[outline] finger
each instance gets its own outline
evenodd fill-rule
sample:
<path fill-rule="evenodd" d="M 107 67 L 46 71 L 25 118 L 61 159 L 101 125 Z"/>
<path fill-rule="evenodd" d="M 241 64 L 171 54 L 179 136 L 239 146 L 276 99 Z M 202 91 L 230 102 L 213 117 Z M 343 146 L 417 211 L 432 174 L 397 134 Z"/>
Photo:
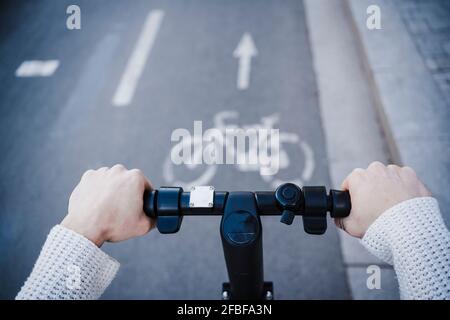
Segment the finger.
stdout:
<path fill-rule="evenodd" d="M 156 224 L 156 220 L 152 218 L 148 217 L 149 223 L 150 223 L 148 231 L 150 231 L 155 228 Z"/>
<path fill-rule="evenodd" d="M 392 164 L 391 164 L 387 166 L 387 171 L 391 176 L 396 177 L 400 177 L 400 167 L 396 165 Z"/>
<path fill-rule="evenodd" d="M 369 165 L 367 169 L 371 171 L 377 172 L 384 171 L 386 168 L 384 164 L 379 161 L 374 161 Z"/>
<path fill-rule="evenodd" d="M 405 166 L 406 167 L 399 168 L 399 174 L 403 177 L 407 179 L 417 179 L 417 175 L 416 173 L 411 167 Z"/>
<path fill-rule="evenodd" d="M 121 172 L 126 170 L 126 167 L 124 165 L 120 164 L 118 164 L 114 165 L 111 169 L 108 169 L 113 172 Z"/>
<path fill-rule="evenodd" d="M 143 215 L 140 223 L 139 232 L 140 235 L 144 235 L 149 232 L 154 228 L 155 224 L 154 220 L 149 217 L 145 215 Z"/>
<path fill-rule="evenodd" d="M 351 175 L 347 175 L 347 177 L 342 181 L 341 185 L 341 189 L 344 190 L 348 190 L 349 188 L 349 176 Z"/>
<path fill-rule="evenodd" d="M 344 231 L 346 231 L 345 226 L 345 219 L 343 218 L 335 218 L 334 220 L 336 227 Z"/>
<path fill-rule="evenodd" d="M 82 174 L 82 179 L 83 179 L 92 175 L 95 171 L 91 169 L 90 169 L 86 171 L 85 171 L 83 175 Z"/>
<path fill-rule="evenodd" d="M 339 221 L 337 221 L 341 218 L 334 218 L 333 221 L 334 219 L 334 223 L 337 228 L 339 228 L 340 224 L 339 226 Z"/>
<path fill-rule="evenodd" d="M 398 172 L 400 171 L 400 167 L 394 164 L 389 164 L 387 167 L 387 169 L 393 172 Z"/>
<path fill-rule="evenodd" d="M 151 181 L 145 176 L 141 170 L 137 169 L 133 169 L 128 172 L 132 175 L 135 175 L 139 177 L 139 178 L 144 184 L 144 186 L 145 190 L 152 191 L 153 189 L 153 187 Z"/>
<path fill-rule="evenodd" d="M 341 189 L 345 190 L 349 190 L 350 185 L 349 187 L 351 177 L 353 176 L 362 170 L 361 168 L 355 168 L 355 169 L 351 171 L 343 181 L 341 185 Z"/>
<path fill-rule="evenodd" d="M 352 187 L 354 185 L 360 181 L 363 177 L 365 174 L 365 170 L 364 170 L 360 168 L 355 168 L 344 180 L 341 186 L 342 189 L 351 191 L 350 190 Z"/>
<path fill-rule="evenodd" d="M 154 190 L 153 186 L 150 180 L 144 175 L 143 176 L 145 184 L 145 190 L 150 191 Z"/>

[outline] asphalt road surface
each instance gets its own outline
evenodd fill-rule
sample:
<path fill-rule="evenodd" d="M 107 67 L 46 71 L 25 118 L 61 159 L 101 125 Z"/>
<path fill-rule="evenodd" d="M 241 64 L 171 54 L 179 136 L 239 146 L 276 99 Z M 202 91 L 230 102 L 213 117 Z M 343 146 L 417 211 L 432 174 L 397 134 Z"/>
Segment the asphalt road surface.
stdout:
<path fill-rule="evenodd" d="M 238 112 L 239 117 L 226 121 L 242 126 L 261 123 L 263 117 L 278 113 L 280 132 L 293 133 L 300 141 L 283 145 L 290 164 L 276 178 L 287 180 L 302 179 L 306 185 L 330 185 L 314 74 L 302 1 L 185 1 L 78 1 L 81 11 L 81 30 L 68 30 L 66 9 L 71 1 L 43 1 L 2 1 L 0 8 L 0 148 L 0 298 L 13 298 L 28 275 L 50 228 L 61 221 L 67 210 L 68 197 L 85 170 L 122 163 L 129 168 L 140 168 L 156 186 L 171 184 L 173 179 L 191 181 L 202 175 L 204 168 L 171 167 L 172 176 L 168 176 L 164 164 L 173 146 L 170 137 L 175 128 L 185 128 L 192 132 L 194 120 L 202 120 L 204 129 L 214 127 L 213 117 L 223 110 Z M 102 297 L 113 299 L 137 298 L 220 299 L 221 283 L 227 279 L 219 232 L 219 218 L 184 218 L 180 232 L 174 235 L 162 235 L 155 231 L 143 237 L 116 244 L 107 244 L 102 248 L 121 263 L 120 272 Z M 299 218 L 289 228 L 271 217 L 263 218 L 265 278 L 275 283 L 275 297 L 281 299 L 314 298 L 349 298 L 349 292 L 336 230 L 331 223 L 325 236 L 305 235 Z M 263 180 L 258 172 L 243 171 L 232 165 L 219 165 L 208 181 L 219 190 L 271 190 L 273 181 Z M 241 58 L 232 55 L 245 33 L 249 35 L 257 51 L 250 59 L 250 67 L 240 71 L 249 76 L 248 88 L 239 88 L 238 79 Z M 59 66 L 51 76 L 20 77 L 15 74 L 22 63 L 31 60 L 59 60 Z M 135 86 L 118 93 L 122 77 Z M 119 107 L 114 104 L 116 94 L 127 103 Z M 306 144 L 311 148 L 311 155 L 299 146 Z M 314 166 L 311 177 L 304 170 L 311 170 L 311 160 Z"/>

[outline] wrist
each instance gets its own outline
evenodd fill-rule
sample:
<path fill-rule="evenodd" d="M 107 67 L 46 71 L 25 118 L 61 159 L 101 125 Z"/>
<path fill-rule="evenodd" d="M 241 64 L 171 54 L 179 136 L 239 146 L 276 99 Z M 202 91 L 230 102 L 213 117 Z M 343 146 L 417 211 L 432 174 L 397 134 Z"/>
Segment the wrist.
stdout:
<path fill-rule="evenodd" d="M 97 225 L 87 222 L 83 222 L 72 219 L 70 215 L 67 215 L 63 220 L 60 225 L 77 233 L 86 238 L 100 248 L 106 240 L 105 241 L 104 233 L 95 226 Z"/>

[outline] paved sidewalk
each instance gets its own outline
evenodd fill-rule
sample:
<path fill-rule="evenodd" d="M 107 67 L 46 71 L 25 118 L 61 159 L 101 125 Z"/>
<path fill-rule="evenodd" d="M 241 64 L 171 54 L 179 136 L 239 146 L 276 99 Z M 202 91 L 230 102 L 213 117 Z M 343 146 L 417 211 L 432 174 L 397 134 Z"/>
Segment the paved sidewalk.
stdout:
<path fill-rule="evenodd" d="M 445 98 L 448 106 L 450 104 L 450 1 L 446 0 L 436 0 L 432 1 L 418 0 L 403 0 L 401 1 L 395 1 L 398 10 L 412 38 L 428 69 Z"/>
<path fill-rule="evenodd" d="M 374 104 L 373 95 L 365 72 L 357 43 L 357 39 L 352 31 L 352 26 L 342 1 L 316 0 L 305 0 L 305 8 L 313 57 L 319 95 L 321 114 L 326 141 L 327 155 L 332 183 L 334 188 L 340 188 L 340 182 L 356 167 L 366 168 L 373 160 L 388 162 L 390 158 L 384 138 L 381 131 Z M 346 269 L 347 279 L 352 299 L 398 299 L 398 284 L 392 267 L 374 257 L 360 244 L 359 240 L 349 236 L 344 232 L 340 232 L 340 239 L 343 259 Z M 371 265 L 376 265 L 380 267 L 381 277 L 381 289 L 369 289 L 366 284 L 368 276 L 366 268 Z"/>
<path fill-rule="evenodd" d="M 321 111 L 327 143 L 327 151 L 331 176 L 335 188 L 352 167 L 364 167 L 373 160 L 412 166 L 438 199 L 443 209 L 450 205 L 448 193 L 450 177 L 450 115 L 450 1 L 402 0 L 398 1 L 382 0 L 304 0 L 318 85 Z M 346 265 L 349 285 L 353 299 L 399 299 L 398 286 L 394 271 L 388 266 L 367 253 L 358 242 L 341 233 L 341 243 L 343 259 Z M 368 290 L 366 284 L 367 277 L 366 268 L 372 264 L 380 265 L 382 272 L 382 290 Z M 370 31 L 366 26 L 367 8 L 375 4 L 381 8 L 382 29 Z M 450 213 L 443 212 L 445 221 L 450 224 Z"/>
<path fill-rule="evenodd" d="M 361 51 L 376 99 L 376 105 L 393 159 L 397 163 L 406 164 L 414 168 L 439 201 L 441 208 L 447 208 L 450 204 L 449 190 L 450 172 L 450 125 L 449 75 L 450 3 L 446 1 L 431 1 L 409 0 L 394 1 L 384 0 L 347 0 L 355 31 L 359 38 Z M 381 8 L 382 30 L 370 30 L 366 27 L 367 7 L 374 4 Z M 448 227 L 450 224 L 450 212 L 443 209 L 442 213 Z"/>

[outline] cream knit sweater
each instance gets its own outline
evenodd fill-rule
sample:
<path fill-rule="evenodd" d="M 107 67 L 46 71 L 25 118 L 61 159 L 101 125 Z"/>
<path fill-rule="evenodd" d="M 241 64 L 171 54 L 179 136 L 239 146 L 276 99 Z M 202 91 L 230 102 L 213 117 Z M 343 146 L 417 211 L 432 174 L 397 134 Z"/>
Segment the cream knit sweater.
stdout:
<path fill-rule="evenodd" d="M 430 197 L 412 199 L 401 203 L 384 212 L 370 227 L 362 240 L 362 244 L 373 254 L 382 260 L 393 265 L 398 278 L 401 298 L 406 299 L 450 299 L 450 234 L 441 217 L 437 201 Z M 119 267 L 119 263 L 107 255 L 86 238 L 57 224 L 50 232 L 31 274 L 15 299 L 96 299 L 100 297 L 115 276 Z"/>

